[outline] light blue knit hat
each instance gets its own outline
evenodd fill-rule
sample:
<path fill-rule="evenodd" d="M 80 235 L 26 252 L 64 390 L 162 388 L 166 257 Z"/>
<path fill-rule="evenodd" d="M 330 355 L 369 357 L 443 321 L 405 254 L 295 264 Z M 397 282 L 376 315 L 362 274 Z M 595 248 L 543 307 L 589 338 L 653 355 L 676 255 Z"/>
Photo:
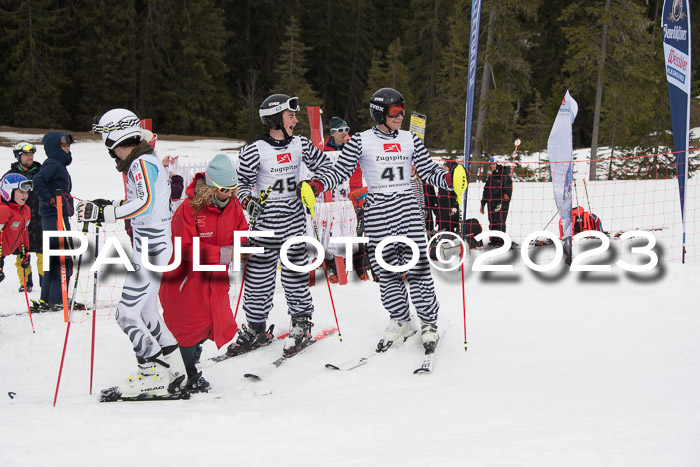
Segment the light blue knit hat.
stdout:
<path fill-rule="evenodd" d="M 217 154 L 209 163 L 205 172 L 206 183 L 207 185 L 219 188 L 232 188 L 238 185 L 238 178 L 237 173 L 229 157 L 223 154 Z"/>

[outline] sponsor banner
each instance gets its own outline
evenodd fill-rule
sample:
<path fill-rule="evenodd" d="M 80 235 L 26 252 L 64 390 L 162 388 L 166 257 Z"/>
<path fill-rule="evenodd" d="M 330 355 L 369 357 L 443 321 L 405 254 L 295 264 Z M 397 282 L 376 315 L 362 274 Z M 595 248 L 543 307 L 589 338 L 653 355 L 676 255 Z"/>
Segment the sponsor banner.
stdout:
<path fill-rule="evenodd" d="M 689 4 L 687 0 L 665 0 L 662 12 L 661 25 L 663 36 L 666 76 L 667 77 L 675 154 L 683 230 L 683 262 L 685 255 L 685 235 L 686 231 L 685 220 L 685 189 L 688 172 L 687 153 L 689 146 L 690 103 L 692 74 L 691 57 L 691 28 Z"/>
<path fill-rule="evenodd" d="M 471 157 L 471 145 L 475 87 L 477 66 L 478 50 L 479 33 L 481 9 L 481 0 L 472 0 L 471 13 L 470 39 L 469 44 L 468 81 L 467 91 L 465 119 L 464 150 L 464 165 L 465 169 L 469 174 L 469 164 Z M 462 209 L 462 231 L 464 231 L 464 224 L 466 219 L 467 209 Z M 468 189 L 468 185 L 463 194 L 463 200 L 467 200 Z M 463 202 L 462 206 L 467 206 Z"/>
<path fill-rule="evenodd" d="M 548 150 L 555 202 L 562 222 L 562 227 L 564 234 L 564 241 L 572 235 L 572 205 L 573 159 L 572 134 L 572 124 L 577 114 L 578 106 L 567 90 L 551 131 L 548 142 Z"/>
<path fill-rule="evenodd" d="M 417 112 L 413 112 L 411 116 L 410 123 L 410 131 L 414 132 L 418 136 L 422 139 L 424 139 L 425 130 L 426 124 L 426 116 Z"/>

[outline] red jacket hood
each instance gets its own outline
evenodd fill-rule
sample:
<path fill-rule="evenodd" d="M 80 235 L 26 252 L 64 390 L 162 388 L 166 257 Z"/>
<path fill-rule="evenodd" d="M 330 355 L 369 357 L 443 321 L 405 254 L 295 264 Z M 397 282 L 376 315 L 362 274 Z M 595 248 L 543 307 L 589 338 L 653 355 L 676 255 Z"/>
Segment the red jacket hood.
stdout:
<path fill-rule="evenodd" d="M 203 172 L 199 172 L 201 173 L 196 173 L 191 183 L 187 187 L 185 192 L 187 197 L 191 199 L 194 199 L 195 195 L 195 191 L 197 184 L 197 183 L 200 179 L 204 179 L 205 176 Z"/>

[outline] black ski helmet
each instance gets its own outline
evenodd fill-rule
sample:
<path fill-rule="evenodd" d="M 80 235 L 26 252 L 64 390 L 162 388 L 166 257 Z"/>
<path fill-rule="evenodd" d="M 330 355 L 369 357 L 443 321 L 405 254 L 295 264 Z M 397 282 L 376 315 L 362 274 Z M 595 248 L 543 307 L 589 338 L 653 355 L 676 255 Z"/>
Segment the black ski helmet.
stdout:
<path fill-rule="evenodd" d="M 264 125 L 271 129 L 282 129 L 282 113 L 286 110 L 294 111 L 295 112 L 299 110 L 299 106 L 298 97 L 290 97 L 284 94 L 273 94 L 266 98 L 261 104 L 259 110 L 259 114 Z"/>
<path fill-rule="evenodd" d="M 386 116 L 388 109 L 392 105 L 401 104 L 405 104 L 402 94 L 393 88 L 382 88 L 378 90 L 371 96 L 369 106 L 371 116 L 378 126 L 386 123 Z"/>

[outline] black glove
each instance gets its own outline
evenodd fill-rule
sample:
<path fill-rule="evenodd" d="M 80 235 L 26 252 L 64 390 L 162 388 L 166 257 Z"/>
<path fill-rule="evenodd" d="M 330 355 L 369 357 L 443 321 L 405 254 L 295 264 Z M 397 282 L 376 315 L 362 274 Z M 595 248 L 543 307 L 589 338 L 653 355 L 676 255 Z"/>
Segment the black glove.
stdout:
<path fill-rule="evenodd" d="M 25 251 L 24 247 L 22 247 L 19 257 L 21 258 L 21 268 L 26 269 L 30 267 L 31 257 L 29 253 Z"/>
<path fill-rule="evenodd" d="M 250 197 L 243 198 L 242 206 L 248 213 L 251 218 L 257 218 L 262 212 L 262 205 L 256 200 Z"/>
<path fill-rule="evenodd" d="M 312 189 L 315 197 L 324 191 L 322 183 L 316 179 L 312 179 L 310 180 L 305 180 L 299 183 L 297 187 L 296 193 L 298 198 L 300 199 L 302 198 L 301 193 L 301 187 L 305 181 Z"/>
<path fill-rule="evenodd" d="M 92 203 L 96 204 L 98 207 L 103 208 L 108 205 L 112 205 L 113 203 L 113 201 L 104 199 L 94 199 L 96 200 L 92 200 Z"/>

